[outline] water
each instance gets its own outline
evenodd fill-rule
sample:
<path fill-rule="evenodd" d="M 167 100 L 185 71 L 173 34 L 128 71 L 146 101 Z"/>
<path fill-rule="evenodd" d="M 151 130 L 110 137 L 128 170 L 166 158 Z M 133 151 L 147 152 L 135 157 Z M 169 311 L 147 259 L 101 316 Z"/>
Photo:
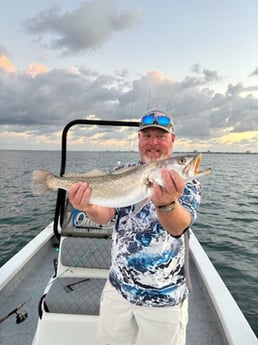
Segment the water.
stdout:
<path fill-rule="evenodd" d="M 257 298 L 258 276 L 257 264 L 258 260 L 258 182 L 257 178 L 258 164 L 258 155 L 242 154 L 203 154 L 202 167 L 213 167 L 212 174 L 202 177 L 202 202 L 197 221 L 193 229 L 201 243 L 257 335 L 258 337 L 258 321 L 257 316 L 258 302 Z M 0 267 L 49 223 L 53 220 L 56 192 L 45 196 L 34 196 L 31 191 L 31 171 L 36 168 L 44 168 L 58 174 L 60 167 L 60 152 L 17 151 L 0 151 L 0 173 L 1 183 L 0 196 L 1 200 L 0 209 Z M 69 152 L 67 159 L 67 172 L 88 170 L 97 167 L 107 170 L 120 162 L 134 161 L 138 159 L 138 154 L 131 152 L 92 152 L 88 153 L 80 152 Z"/>

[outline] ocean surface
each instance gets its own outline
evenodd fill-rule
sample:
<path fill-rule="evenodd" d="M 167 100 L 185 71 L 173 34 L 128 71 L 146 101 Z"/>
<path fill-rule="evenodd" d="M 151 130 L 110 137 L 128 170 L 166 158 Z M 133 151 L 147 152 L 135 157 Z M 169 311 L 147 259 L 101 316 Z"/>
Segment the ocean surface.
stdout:
<path fill-rule="evenodd" d="M 242 310 L 258 337 L 258 203 L 258 154 L 203 154 L 202 167 L 209 167 L 213 169 L 212 174 L 200 178 L 202 185 L 202 201 L 197 221 L 192 228 L 205 250 Z M 0 267 L 54 219 L 56 193 L 53 192 L 45 196 L 33 196 L 31 189 L 31 175 L 33 170 L 37 168 L 43 168 L 59 175 L 60 167 L 60 153 L 51 151 L 0 151 L 0 177 L 1 181 L 0 198 Z M 122 163 L 138 161 L 138 153 L 130 152 L 68 152 L 66 172 L 79 171 L 85 171 L 96 167 L 107 170 L 117 165 L 118 161 Z"/>

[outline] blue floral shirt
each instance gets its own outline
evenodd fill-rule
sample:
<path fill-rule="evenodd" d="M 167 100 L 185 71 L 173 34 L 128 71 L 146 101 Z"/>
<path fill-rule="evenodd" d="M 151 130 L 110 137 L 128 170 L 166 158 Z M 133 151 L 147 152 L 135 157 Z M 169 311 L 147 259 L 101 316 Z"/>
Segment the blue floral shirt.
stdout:
<path fill-rule="evenodd" d="M 183 301 L 189 293 L 186 285 L 184 271 L 184 236 L 174 237 L 165 230 L 159 222 L 153 202 L 149 202 L 138 213 L 134 214 L 135 205 L 123 208 L 116 209 L 117 214 L 116 223 L 113 233 L 112 254 L 112 263 L 109 278 L 112 285 L 121 292 L 122 296 L 132 303 L 141 306 L 152 306 L 159 307 L 176 305 Z M 179 201 L 191 214 L 192 224 L 196 219 L 196 213 L 199 207 L 201 195 L 201 187 L 199 181 L 195 180 L 187 183 L 184 192 Z"/>

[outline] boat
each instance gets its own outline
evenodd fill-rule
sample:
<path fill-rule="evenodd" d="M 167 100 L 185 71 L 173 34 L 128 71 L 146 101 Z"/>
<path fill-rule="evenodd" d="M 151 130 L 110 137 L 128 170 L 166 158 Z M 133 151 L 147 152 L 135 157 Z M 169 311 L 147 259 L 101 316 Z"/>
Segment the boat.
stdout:
<path fill-rule="evenodd" d="M 83 212 L 73 210 L 67 199 L 66 192 L 60 188 L 57 192 L 56 207 L 53 221 L 49 224 L 32 240 L 0 268 L 0 344 L 7 345 L 99 345 L 96 335 L 99 315 L 99 303 L 102 290 L 108 275 L 111 255 L 110 253 L 113 222 L 103 225 L 96 224 L 89 220 Z M 208 257 L 193 231 L 189 232 L 189 268 L 192 288 L 189 298 L 189 320 L 187 330 L 186 345 L 257 345 L 258 341 L 254 332 L 228 289 Z M 85 126 L 92 125 L 103 126 L 138 127 L 138 122 L 90 120 L 80 119 L 69 122 L 65 127 L 62 134 L 60 176 L 64 175 L 66 166 L 67 138 L 68 131 L 74 126 Z"/>

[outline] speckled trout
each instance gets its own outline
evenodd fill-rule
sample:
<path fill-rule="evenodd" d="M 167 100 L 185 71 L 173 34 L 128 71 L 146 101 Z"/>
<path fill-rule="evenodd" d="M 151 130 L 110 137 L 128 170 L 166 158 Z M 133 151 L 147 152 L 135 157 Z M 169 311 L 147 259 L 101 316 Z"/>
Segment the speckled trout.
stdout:
<path fill-rule="evenodd" d="M 177 156 L 167 159 L 157 161 L 127 169 L 122 169 L 114 174 L 105 174 L 98 170 L 94 176 L 92 172 L 84 173 L 77 173 L 66 175 L 59 177 L 45 170 L 34 170 L 32 180 L 32 188 L 35 194 L 39 195 L 44 194 L 51 190 L 59 189 L 69 190 L 72 185 L 77 182 L 87 182 L 92 190 L 90 202 L 92 204 L 108 207 L 125 207 L 131 205 L 147 202 L 152 197 L 152 186 L 154 181 L 161 186 L 163 186 L 161 174 L 161 169 L 165 168 L 169 170 L 175 170 L 186 182 L 211 172 L 210 168 L 203 170 L 199 170 L 201 159 L 201 154 L 185 155 Z"/>

